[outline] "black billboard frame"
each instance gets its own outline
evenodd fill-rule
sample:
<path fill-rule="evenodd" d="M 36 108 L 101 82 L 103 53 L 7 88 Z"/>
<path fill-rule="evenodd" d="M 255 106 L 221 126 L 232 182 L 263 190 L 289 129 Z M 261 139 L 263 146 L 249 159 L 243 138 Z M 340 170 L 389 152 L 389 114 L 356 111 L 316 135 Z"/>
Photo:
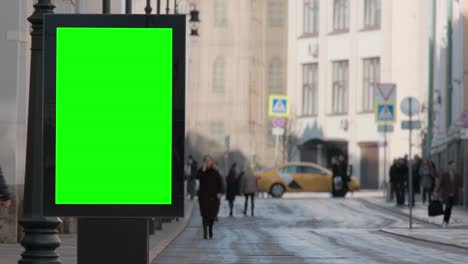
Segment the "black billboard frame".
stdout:
<path fill-rule="evenodd" d="M 43 208 L 45 216 L 61 216 L 103 218 L 113 217 L 118 218 L 163 217 L 184 217 L 184 157 L 185 119 L 185 91 L 186 35 L 186 15 L 84 15 L 46 14 L 44 18 L 44 78 L 43 89 L 44 99 L 43 104 L 44 118 L 43 122 L 44 140 Z M 172 203 L 168 205 L 153 204 L 149 205 L 133 204 L 87 204 L 79 205 L 73 204 L 59 205 L 55 204 L 55 106 L 56 72 L 56 27 L 146 28 L 173 28 L 172 55 L 173 66 L 172 77 Z"/>

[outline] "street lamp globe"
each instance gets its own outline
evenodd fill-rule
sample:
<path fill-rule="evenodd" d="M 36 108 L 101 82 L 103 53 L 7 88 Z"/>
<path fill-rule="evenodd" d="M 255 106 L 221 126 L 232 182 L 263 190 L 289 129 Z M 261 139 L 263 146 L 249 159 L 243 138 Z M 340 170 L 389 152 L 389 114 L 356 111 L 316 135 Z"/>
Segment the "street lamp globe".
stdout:
<path fill-rule="evenodd" d="M 191 31 L 190 35 L 193 36 L 199 36 L 198 31 L 200 22 L 199 17 L 199 11 L 197 10 L 195 4 L 194 6 L 193 4 L 192 9 L 190 12 L 190 18 L 189 22 Z"/>

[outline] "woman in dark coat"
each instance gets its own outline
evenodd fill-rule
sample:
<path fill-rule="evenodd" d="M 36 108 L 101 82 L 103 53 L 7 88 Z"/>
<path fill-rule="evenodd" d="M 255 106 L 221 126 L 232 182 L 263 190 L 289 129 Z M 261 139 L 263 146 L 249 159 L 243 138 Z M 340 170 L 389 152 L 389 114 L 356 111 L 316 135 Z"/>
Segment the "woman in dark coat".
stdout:
<path fill-rule="evenodd" d="M 220 199 L 222 195 L 222 178 L 214 164 L 214 161 L 212 157 L 208 155 L 206 155 L 203 160 L 203 166 L 199 171 L 197 177 L 199 180 L 200 185 L 199 188 L 199 198 L 200 212 L 203 219 L 203 223 L 204 239 L 208 239 L 208 231 L 209 233 L 210 240 L 213 236 L 213 227 L 214 221 L 218 214 L 219 210 L 220 203 Z"/>
<path fill-rule="evenodd" d="M 226 199 L 229 203 L 230 211 L 230 216 L 233 216 L 233 209 L 234 201 L 238 191 L 238 181 L 236 175 L 236 163 L 234 163 L 231 167 L 231 168 L 226 179 L 226 184 L 227 188 L 226 195 Z"/>

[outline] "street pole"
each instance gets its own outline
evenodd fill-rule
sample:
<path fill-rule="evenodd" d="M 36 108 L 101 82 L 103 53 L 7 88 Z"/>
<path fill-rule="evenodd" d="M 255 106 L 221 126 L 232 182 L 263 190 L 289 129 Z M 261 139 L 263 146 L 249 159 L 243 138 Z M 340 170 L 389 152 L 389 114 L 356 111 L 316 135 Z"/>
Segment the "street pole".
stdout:
<path fill-rule="evenodd" d="M 147 2 L 146 6 L 144 10 L 145 10 L 145 14 L 150 15 L 152 11 L 151 2 L 151 0 L 147 0 Z"/>
<path fill-rule="evenodd" d="M 387 125 L 385 125 L 384 128 L 384 191 L 386 192 L 387 200 L 388 201 L 389 201 L 390 195 L 387 179 L 387 158 Z"/>
<path fill-rule="evenodd" d="M 277 135 L 279 134 L 275 135 L 275 166 L 278 165 L 278 160 L 279 144 L 279 135 Z"/>
<path fill-rule="evenodd" d="M 132 14 L 132 0 L 126 0 L 125 9 L 125 14 Z"/>
<path fill-rule="evenodd" d="M 103 14 L 110 14 L 110 0 L 103 0 L 102 5 L 103 3 Z"/>
<path fill-rule="evenodd" d="M 412 217 L 413 197 L 413 185 L 412 164 L 412 158 L 411 160 L 412 154 L 412 99 L 410 96 L 409 101 L 409 121 L 410 125 L 409 130 L 409 155 L 408 159 L 409 179 L 409 228 L 412 229 Z"/>
<path fill-rule="evenodd" d="M 157 0 L 157 11 L 156 9 L 158 16 L 160 14 L 161 2 L 161 0 Z"/>
<path fill-rule="evenodd" d="M 174 0 L 174 14 L 177 14 L 178 12 L 177 8 L 178 8 L 177 4 L 177 0 Z"/>
<path fill-rule="evenodd" d="M 56 217 L 45 217 L 43 214 L 43 190 L 42 186 L 44 169 L 43 160 L 43 146 L 44 142 L 43 125 L 44 118 L 43 113 L 43 14 L 52 14 L 55 7 L 50 0 L 39 0 L 34 6 L 34 12 L 27 20 L 32 24 L 31 39 L 31 60 L 28 114 L 27 141 L 24 195 L 23 215 L 19 223 L 24 229 L 24 237 L 20 244 L 26 249 L 21 255 L 21 259 L 17 262 L 20 264 L 60 264 L 59 256 L 55 251 L 60 245 L 60 240 L 58 236 L 58 229 L 62 223 L 60 219 Z"/>
<path fill-rule="evenodd" d="M 169 0 L 167 0 L 166 5 L 166 14 L 169 14 L 170 10 L 170 5 Z"/>

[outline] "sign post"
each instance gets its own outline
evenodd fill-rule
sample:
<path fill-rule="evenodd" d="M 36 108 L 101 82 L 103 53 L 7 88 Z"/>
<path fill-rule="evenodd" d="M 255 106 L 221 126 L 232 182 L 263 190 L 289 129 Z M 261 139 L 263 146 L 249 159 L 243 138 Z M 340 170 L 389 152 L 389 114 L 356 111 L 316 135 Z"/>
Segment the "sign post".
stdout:
<path fill-rule="evenodd" d="M 44 15 L 44 28 L 44 152 L 43 208 L 45 216 L 78 216 L 78 264 L 98 263 L 131 264 L 145 264 L 149 263 L 148 240 L 148 217 L 184 217 L 184 189 L 185 87 L 185 53 L 186 23 L 185 16 L 173 15 L 164 16 L 148 15 Z"/>
<path fill-rule="evenodd" d="M 269 116 L 273 118 L 272 123 L 273 121 L 273 130 L 272 132 L 275 137 L 275 157 L 274 155 L 275 165 L 279 164 L 278 163 L 279 155 L 279 137 L 284 134 L 284 126 L 286 122 L 283 118 L 288 117 L 290 109 L 289 100 L 288 96 L 284 95 L 270 95 L 269 102 Z"/>
<path fill-rule="evenodd" d="M 375 120 L 378 125 L 378 131 L 383 133 L 384 137 L 384 190 L 387 201 L 389 201 L 391 196 L 391 187 L 387 181 L 387 147 L 388 149 L 387 133 L 393 132 L 393 128 L 392 124 L 396 122 L 396 113 L 395 109 L 396 99 L 396 85 L 393 83 L 376 83 L 374 87 L 374 106 Z"/>
<path fill-rule="evenodd" d="M 409 206 L 410 210 L 409 219 L 409 228 L 412 229 L 412 209 L 414 201 L 413 188 L 412 161 L 412 130 L 420 126 L 420 122 L 414 122 L 412 119 L 413 115 L 420 113 L 420 106 L 419 102 L 416 98 L 412 97 L 407 97 L 402 100 L 401 106 L 401 110 L 405 115 L 409 116 L 409 122 L 402 122 L 402 129 L 409 129 L 409 158 L 408 162 L 409 178 Z M 409 125 L 403 125 L 407 123 Z"/>

